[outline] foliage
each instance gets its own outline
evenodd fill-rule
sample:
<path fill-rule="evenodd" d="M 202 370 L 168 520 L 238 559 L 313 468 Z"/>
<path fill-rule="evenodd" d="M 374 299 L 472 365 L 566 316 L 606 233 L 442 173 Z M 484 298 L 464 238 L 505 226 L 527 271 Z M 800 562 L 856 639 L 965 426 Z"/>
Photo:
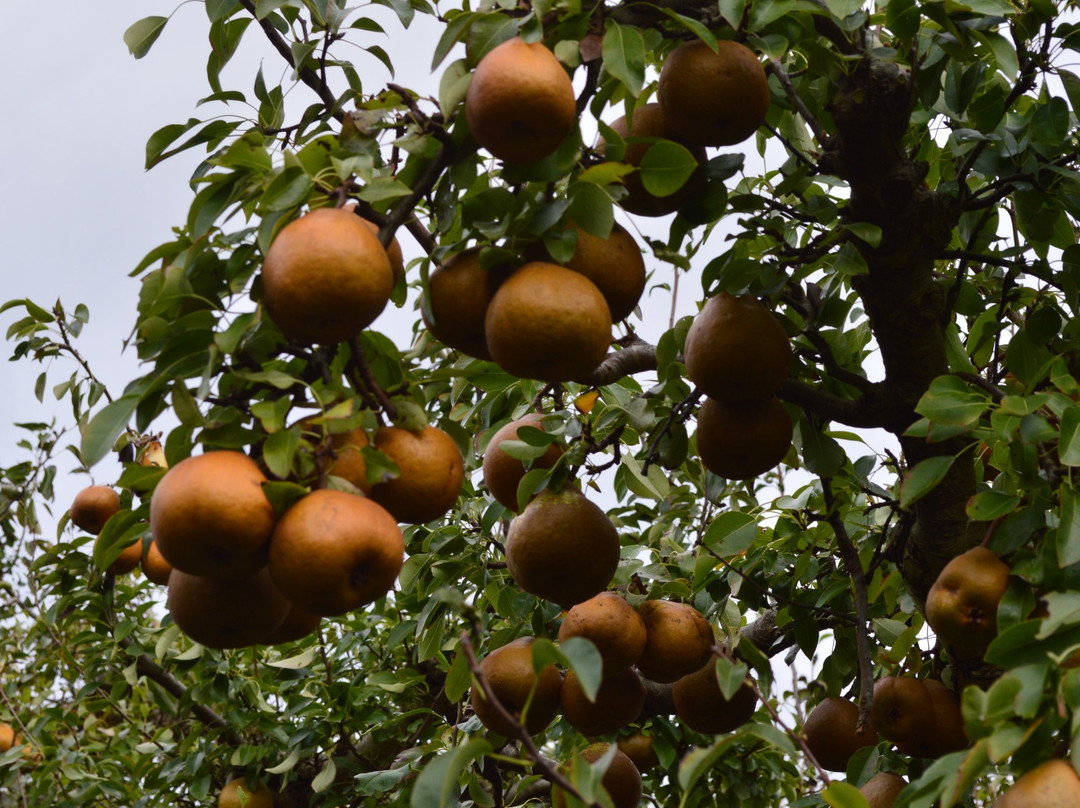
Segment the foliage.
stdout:
<path fill-rule="evenodd" d="M 437 100 L 362 80 L 366 59 L 392 63 L 368 10 L 333 0 L 209 0 L 208 115 L 161 127 L 147 142 L 147 167 L 194 148 L 207 153 L 192 178 L 189 217 L 132 272 L 141 282 L 133 345 L 146 371 L 110 396 L 74 345 L 90 312 L 10 300 L 12 359 L 47 364 L 34 392 L 71 403 L 70 424 L 21 423 L 20 459 L 0 471 L 5 609 L 0 713 L 30 744 L 0 755 L 0 805 L 206 805 L 235 768 L 268 781 L 287 806 L 516 805 L 545 796 L 542 756 L 564 761 L 587 741 L 561 720 L 540 737 L 539 757 L 517 742 L 494 743 L 468 710 L 469 658 L 524 634 L 555 638 L 560 610 L 516 588 L 505 567 L 499 538 L 511 515 L 480 486 L 478 453 L 491 429 L 539 404 L 570 447 L 555 470 L 531 473 L 533 487 L 580 476 L 619 528 L 623 558 L 614 581 L 633 601 L 659 596 L 695 604 L 743 662 L 719 670 L 728 693 L 748 674 L 764 700 L 753 721 L 727 736 L 701 737 L 663 713 L 646 717 L 661 763 L 643 778 L 653 804 L 691 807 L 863 805 L 842 782 L 825 789 L 796 735 L 806 701 L 826 693 L 868 697 L 869 678 L 903 671 L 941 676 L 962 693 L 970 748 L 935 761 L 910 761 L 881 744 L 854 757 L 847 776 L 856 786 L 884 767 L 913 781 L 899 805 L 988 805 L 1000 779 L 1080 744 L 1080 677 L 1058 663 L 1079 645 L 1080 467 L 1080 298 L 1079 77 L 1067 68 L 1080 40 L 1069 1 L 773 0 L 582 5 L 574 0 L 437 8 L 426 0 L 380 0 L 401 22 L 388 36 L 405 39 L 416 15 L 433 15 L 444 25 L 431 60 L 443 72 Z M 692 432 L 696 399 L 680 355 L 690 318 L 671 323 L 653 347 L 634 337 L 631 316 L 610 361 L 591 379 L 550 388 L 445 348 L 424 329 L 416 294 L 437 262 L 467 246 L 487 246 L 491 264 L 543 240 L 555 256 L 568 254 L 559 225 L 569 217 L 597 236 L 611 230 L 627 168 L 598 157 L 587 134 L 652 97 L 656 67 L 681 40 L 740 38 L 766 57 L 773 105 L 755 140 L 758 157 L 711 151 L 704 186 L 650 242 L 654 286 L 671 289 L 691 265 L 704 267 L 695 297 L 748 291 L 771 305 L 795 346 L 795 368 L 780 394 L 796 423 L 794 447 L 779 468 L 750 483 L 721 480 L 699 464 Z M 314 450 L 296 422 L 313 414 L 340 430 L 394 419 L 437 424 L 458 442 L 469 472 L 456 508 L 442 521 L 406 528 L 407 560 L 394 593 L 290 646 L 218 652 L 190 643 L 164 614 L 163 591 L 138 578 L 101 572 L 124 543 L 145 535 L 149 496 L 162 471 L 138 465 L 135 452 L 161 431 L 169 464 L 207 448 L 243 449 L 263 461 L 278 503 L 319 482 Z M 403 226 L 420 246 L 393 301 L 414 323 L 412 344 L 396 344 L 373 328 L 351 343 L 313 348 L 288 343 L 259 307 L 261 259 L 276 232 L 303 209 L 351 200 L 380 225 L 384 245 Z M 470 68 L 495 45 L 514 35 L 546 43 L 576 75 L 582 124 L 554 155 L 531 165 L 503 166 L 476 149 L 461 113 Z M 938 569 L 982 540 L 1007 560 L 1015 577 L 998 611 L 999 635 L 983 657 L 926 643 L 920 607 Z M 81 435 L 71 448 L 87 466 L 119 451 L 124 512 L 95 554 L 92 538 L 48 517 L 58 453 L 72 427 Z M 222 85 L 222 70 L 245 39 L 264 39 L 293 70 L 280 85 L 258 73 L 250 90 Z M 687 178 L 686 149 L 663 148 L 641 169 L 646 187 L 672 192 Z M 147 53 L 168 21 L 156 15 L 135 23 L 123 38 L 136 59 Z M 797 652 L 825 659 L 790 689 L 775 675 Z M 898 457 L 865 444 L 862 429 L 885 429 L 903 450 Z M 588 658 L 550 650 L 551 660 L 588 667 Z M 518 450 L 534 457 L 538 433 L 526 433 Z M 1030 618 L 1039 597 L 1048 617 Z"/>

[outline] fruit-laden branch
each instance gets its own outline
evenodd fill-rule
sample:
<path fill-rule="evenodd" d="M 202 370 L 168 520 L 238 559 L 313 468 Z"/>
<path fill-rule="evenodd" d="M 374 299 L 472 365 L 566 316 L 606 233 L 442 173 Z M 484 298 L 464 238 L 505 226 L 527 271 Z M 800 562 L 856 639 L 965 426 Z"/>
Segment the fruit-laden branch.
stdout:
<path fill-rule="evenodd" d="M 529 756 L 534 762 L 542 777 L 572 795 L 588 808 L 603 808 L 599 803 L 585 800 L 574 786 L 551 761 L 543 756 L 527 730 L 516 717 L 510 714 L 503 705 L 487 680 L 478 662 L 468 631 L 463 631 L 460 638 L 461 647 L 466 656 L 475 685 L 482 690 L 486 701 L 506 724 L 514 728 L 516 739 L 520 741 Z"/>

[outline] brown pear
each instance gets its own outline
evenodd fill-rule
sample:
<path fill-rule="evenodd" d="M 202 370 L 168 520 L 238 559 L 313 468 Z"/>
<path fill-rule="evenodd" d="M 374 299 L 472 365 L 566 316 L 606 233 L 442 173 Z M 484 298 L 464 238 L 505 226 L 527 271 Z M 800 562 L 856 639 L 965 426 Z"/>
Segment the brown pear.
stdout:
<path fill-rule="evenodd" d="M 993 808 L 1074 808 L 1080 804 L 1080 777 L 1069 762 L 1059 759 L 1054 759 L 1041 764 L 1020 777 L 995 804 Z"/>
<path fill-rule="evenodd" d="M 933 703 L 929 692 L 923 682 L 913 677 L 889 677 L 881 678 L 875 685 L 871 720 L 874 727 L 882 736 L 896 744 L 908 746 L 923 745 L 933 731 Z"/>
<path fill-rule="evenodd" d="M 617 742 L 618 749 L 628 756 L 641 773 L 647 771 L 658 765 L 659 761 L 655 751 L 652 736 L 637 732 L 620 737 Z"/>
<path fill-rule="evenodd" d="M 593 701 L 589 701 L 574 671 L 568 672 L 563 682 L 561 694 L 562 712 L 571 725 L 584 735 L 591 737 L 612 733 L 634 721 L 639 715 L 644 704 L 646 692 L 640 677 L 633 669 L 627 669 L 603 679 Z"/>
<path fill-rule="evenodd" d="M 601 780 L 601 784 L 610 799 L 613 808 L 638 808 L 642 798 L 642 785 L 639 771 L 626 755 L 616 749 Z M 585 749 L 580 756 L 581 761 L 592 764 L 604 757 L 610 747 L 608 743 L 596 743 Z M 567 808 L 567 799 L 557 786 L 552 789 L 552 808 Z M 562 767 L 564 774 L 569 774 L 568 767 L 565 763 Z"/>
<path fill-rule="evenodd" d="M 859 789 L 868 802 L 869 808 L 893 808 L 897 797 L 903 789 L 907 786 L 907 782 L 901 777 L 890 772 L 879 772 L 872 777 Z"/>
<path fill-rule="evenodd" d="M 730 700 L 725 698 L 717 680 L 714 657 L 695 672 L 681 678 L 674 684 L 673 691 L 676 712 L 682 723 L 694 731 L 706 734 L 718 734 L 733 731 L 751 718 L 757 707 L 757 699 L 753 690 L 745 684 L 741 685 Z"/>
<path fill-rule="evenodd" d="M 617 530 L 605 513 L 575 488 L 567 487 L 556 493 L 546 488 L 511 522 L 505 545 L 507 566 L 515 582 L 525 591 L 568 608 L 592 597 L 606 588 L 617 570 L 620 556 L 620 544 Z"/>
<path fill-rule="evenodd" d="M 713 629 L 698 610 L 687 604 L 656 599 L 646 601 L 637 608 L 646 630 L 646 644 L 637 662 L 637 667 L 645 677 L 657 682 L 672 682 L 699 669 L 709 661 L 714 643 Z"/>
<path fill-rule="evenodd" d="M 506 424 L 497 430 L 488 443 L 483 456 L 483 476 L 485 484 L 493 496 L 498 502 L 511 511 L 518 512 L 517 489 L 527 470 L 522 460 L 512 457 L 500 448 L 501 442 L 509 440 L 518 440 L 518 431 L 525 426 L 543 430 L 542 415 L 538 413 L 530 413 Z M 554 442 L 548 446 L 544 453 L 531 461 L 530 469 L 545 469 L 553 467 L 561 456 L 564 450 L 561 442 Z"/>
<path fill-rule="evenodd" d="M 174 622 L 191 639 L 205 646 L 218 649 L 238 648 L 261 643 L 279 627 L 289 611 L 290 603 L 278 592 L 271 579 L 266 567 L 243 578 L 227 579 L 207 578 L 189 574 L 174 568 L 169 577 L 167 605 Z"/>
<path fill-rule="evenodd" d="M 647 639 L 645 623 L 639 613 L 621 596 L 613 592 L 603 592 L 594 597 L 576 605 L 566 614 L 559 631 L 559 642 L 564 642 L 573 637 L 582 637 L 593 642 L 602 657 L 604 676 L 611 676 L 635 664 L 644 650 Z"/>
<path fill-rule="evenodd" d="M 868 725 L 860 735 L 857 731 L 859 709 L 856 704 L 846 699 L 835 697 L 827 697 L 817 704 L 807 715 L 803 731 L 810 751 L 821 766 L 830 771 L 842 772 L 846 770 L 850 758 L 859 749 L 876 744 L 876 732 Z"/>
<path fill-rule="evenodd" d="M 531 736 L 543 731 L 554 719 L 560 707 L 562 678 L 554 664 L 545 666 L 539 674 L 535 673 L 532 658 L 533 637 L 522 637 L 489 653 L 479 664 L 482 675 L 501 704 L 513 718 L 519 719 L 522 710 L 528 705 L 524 726 Z M 516 737 L 515 726 L 507 721 L 488 701 L 482 689 L 474 686 L 472 696 L 472 704 L 475 715 L 485 727 L 506 737 Z"/>
<path fill-rule="evenodd" d="M 997 608 L 1007 588 L 1010 570 L 991 549 L 978 546 L 954 558 L 944 567 L 927 595 L 925 613 L 928 624 L 943 641 L 961 648 L 979 650 L 986 648 L 997 634 Z"/>

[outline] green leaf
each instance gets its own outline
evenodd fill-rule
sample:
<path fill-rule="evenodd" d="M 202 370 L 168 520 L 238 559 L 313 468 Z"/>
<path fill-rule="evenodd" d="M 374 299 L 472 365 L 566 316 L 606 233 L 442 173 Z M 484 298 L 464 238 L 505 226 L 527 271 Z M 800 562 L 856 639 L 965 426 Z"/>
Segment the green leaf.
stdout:
<path fill-rule="evenodd" d="M 660 10 L 670 19 L 687 30 L 693 33 L 700 39 L 706 43 L 715 53 L 718 50 L 716 38 L 707 26 L 698 20 L 678 13 L 669 8 L 661 7 Z"/>
<path fill-rule="evenodd" d="M 908 507 L 931 491 L 946 475 L 956 458 L 950 455 L 927 458 L 919 463 L 904 476 L 900 491 L 900 501 L 901 507 Z"/>
<path fill-rule="evenodd" d="M 698 164 L 694 157 L 684 146 L 669 140 L 661 140 L 650 147 L 641 160 L 640 170 L 642 183 L 650 194 L 659 197 L 669 196 L 680 190 L 698 168 Z"/>
<path fill-rule="evenodd" d="M 92 467 L 106 456 L 112 449 L 118 437 L 125 429 L 139 402 L 139 396 L 129 395 L 120 398 L 106 405 L 88 423 L 82 435 L 81 450 L 82 460 L 86 467 Z"/>
<path fill-rule="evenodd" d="M 475 12 L 462 12 L 456 16 L 445 26 L 434 51 L 431 67 L 432 72 L 440 65 L 455 45 L 463 39 L 469 26 L 475 18 Z"/>
<path fill-rule="evenodd" d="M 312 791 L 316 793 L 320 793 L 324 791 L 333 784 L 336 774 L 336 765 L 333 759 L 329 758 L 317 776 L 312 780 L 311 785 Z"/>
<path fill-rule="evenodd" d="M 566 664 L 573 670 L 586 697 L 590 702 L 594 702 L 599 687 L 603 677 L 603 660 L 594 643 L 583 637 L 571 637 L 565 642 L 560 644 L 559 649 L 566 659 Z"/>
<path fill-rule="evenodd" d="M 263 459 L 271 473 L 276 477 L 283 479 L 290 475 L 294 456 L 301 443 L 300 429 L 294 428 L 282 430 L 268 436 L 263 445 Z"/>
<path fill-rule="evenodd" d="M 609 196 L 597 185 L 587 182 L 575 183 L 571 188 L 569 212 L 570 218 L 589 233 L 600 238 L 607 238 L 614 225 L 614 217 L 613 204 Z"/>
<path fill-rule="evenodd" d="M 1059 566 L 1065 567 L 1080 561 L 1080 492 L 1072 482 L 1065 482 L 1059 492 L 1061 503 L 1060 523 L 1057 531 L 1056 542 Z"/>
<path fill-rule="evenodd" d="M 620 25 L 609 17 L 606 22 L 602 48 L 602 55 L 604 66 L 609 73 L 620 81 L 635 99 L 640 93 L 644 85 L 645 45 L 641 33 L 635 28 Z"/>
<path fill-rule="evenodd" d="M 717 516 L 706 530 L 703 540 L 704 545 L 721 557 L 727 559 L 741 554 L 750 548 L 758 535 L 758 519 L 748 514 L 736 511 L 726 511 Z"/>
<path fill-rule="evenodd" d="M 1080 408 L 1070 402 L 1060 416 L 1060 437 L 1058 443 L 1058 453 L 1060 462 L 1067 466 L 1080 466 Z"/>
<path fill-rule="evenodd" d="M 921 397 L 915 411 L 936 423 L 947 426 L 961 426 L 974 425 L 989 406 L 990 401 L 987 395 L 973 390 L 960 378 L 953 376 L 941 376 L 934 379 L 926 393 Z"/>
<path fill-rule="evenodd" d="M 467 656 L 459 650 L 454 657 L 444 683 L 444 689 L 447 697 L 451 703 L 458 703 L 471 686 L 471 674 Z"/>
<path fill-rule="evenodd" d="M 169 18 L 158 16 L 148 16 L 131 25 L 124 33 L 123 39 L 130 52 L 136 59 L 140 59 L 147 54 L 154 43 L 161 33 Z"/>
<path fill-rule="evenodd" d="M 835 780 L 822 792 L 822 797 L 827 804 L 833 808 L 869 808 L 869 804 L 866 798 L 859 789 L 849 783 Z"/>
<path fill-rule="evenodd" d="M 94 545 L 93 554 L 94 565 L 103 572 L 116 560 L 126 547 L 149 533 L 149 525 L 145 520 L 146 516 L 145 512 L 133 511 L 120 511 L 106 522 Z"/>
<path fill-rule="evenodd" d="M 460 787 L 458 781 L 461 774 L 469 764 L 492 751 L 491 744 L 481 739 L 474 739 L 465 744 L 437 757 L 427 764 L 417 777 L 410 799 L 410 808 L 449 808 L 459 805 L 459 797 Z"/>
<path fill-rule="evenodd" d="M 966 506 L 966 512 L 969 518 L 974 521 L 992 521 L 1003 517 L 1016 510 L 1020 506 L 1022 499 L 1017 496 L 994 490 L 979 492 L 969 500 Z"/>

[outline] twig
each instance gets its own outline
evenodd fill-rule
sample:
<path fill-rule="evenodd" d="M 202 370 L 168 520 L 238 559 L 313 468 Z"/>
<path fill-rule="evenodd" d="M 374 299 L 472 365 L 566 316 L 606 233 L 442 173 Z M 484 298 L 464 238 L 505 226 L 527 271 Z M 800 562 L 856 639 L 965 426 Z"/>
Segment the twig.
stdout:
<path fill-rule="evenodd" d="M 867 583 L 857 550 L 846 530 L 842 517 L 836 508 L 836 501 L 829 477 L 820 477 L 822 489 L 827 509 L 827 520 L 833 529 L 842 560 L 854 583 L 856 612 L 856 640 L 858 656 L 860 685 L 859 714 L 856 732 L 860 732 L 869 725 L 873 699 L 873 668 L 868 633 L 869 613 Z"/>
<path fill-rule="evenodd" d="M 101 387 L 103 395 L 111 403 L 113 399 L 105 384 L 96 377 L 86 360 L 72 344 L 65 322 L 63 312 L 58 302 L 53 311 L 58 326 L 62 341 L 62 349 L 70 354 L 84 370 L 90 379 Z"/>
<path fill-rule="evenodd" d="M 770 58 L 766 64 L 766 70 L 777 77 L 784 89 L 789 101 L 802 117 L 809 127 L 820 145 L 825 146 L 828 140 L 828 136 L 822 128 L 820 124 L 807 107 L 794 87 L 786 70 L 778 60 Z"/>
<path fill-rule="evenodd" d="M 646 474 L 654 458 L 658 456 L 659 446 L 665 435 L 669 433 L 671 427 L 677 419 L 684 421 L 688 418 L 691 410 L 704 394 L 699 388 L 695 387 L 686 397 L 673 408 L 660 431 L 650 444 L 642 468 L 642 473 Z"/>
<path fill-rule="evenodd" d="M 365 388 L 378 400 L 382 410 L 391 421 L 395 420 L 397 416 L 397 409 L 386 392 L 379 386 L 367 363 L 357 337 L 353 337 L 349 341 L 351 356 L 349 363 L 358 373 Z"/>

